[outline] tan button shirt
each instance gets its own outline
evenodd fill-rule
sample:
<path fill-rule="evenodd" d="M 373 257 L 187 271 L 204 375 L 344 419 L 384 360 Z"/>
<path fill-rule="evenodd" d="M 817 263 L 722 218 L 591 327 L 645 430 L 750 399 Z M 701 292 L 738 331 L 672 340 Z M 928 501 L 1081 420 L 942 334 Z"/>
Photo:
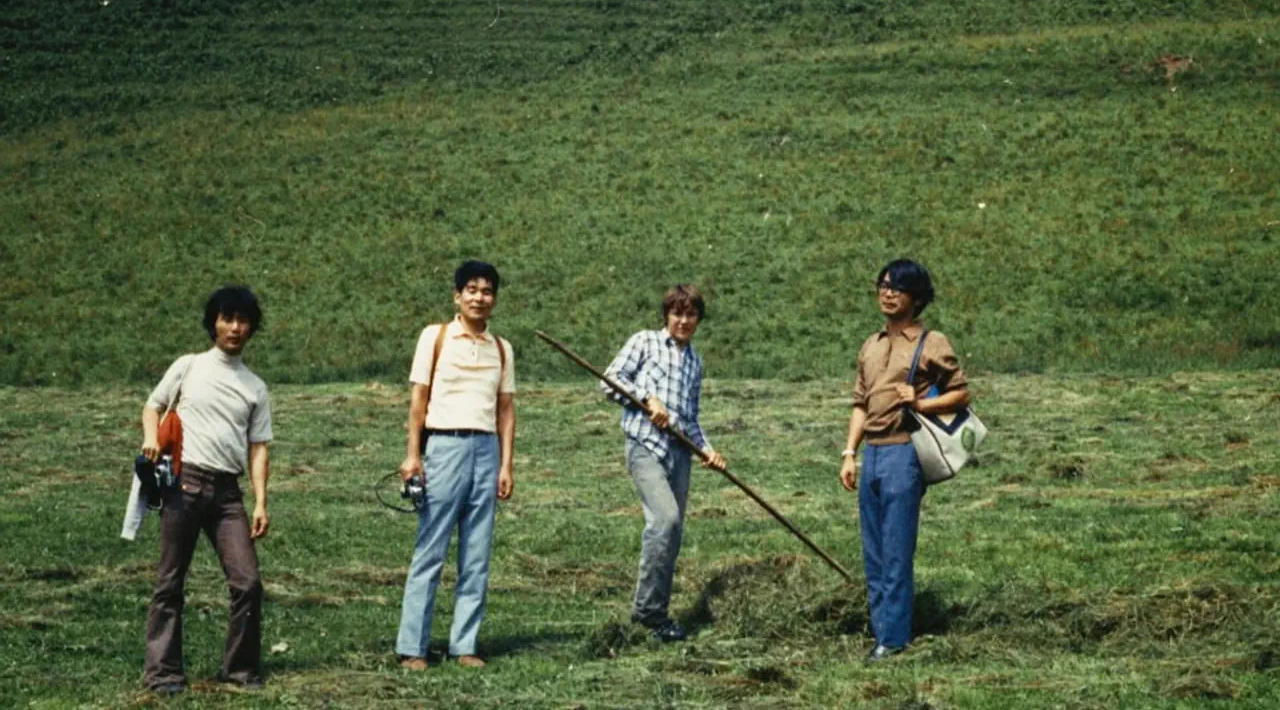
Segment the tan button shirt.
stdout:
<path fill-rule="evenodd" d="M 864 427 L 864 441 L 871 444 L 907 443 L 910 439 L 909 432 L 903 428 L 901 413 L 894 385 L 905 383 L 922 328 L 914 323 L 899 334 L 891 336 L 885 329 L 872 335 L 863 343 L 858 356 L 858 371 L 853 394 L 854 406 L 866 409 L 867 417 Z M 916 396 L 923 395 L 935 384 L 939 394 L 966 387 L 967 381 L 948 339 L 941 332 L 929 331 L 919 363 L 915 379 Z"/>
<path fill-rule="evenodd" d="M 448 324 L 441 350 L 440 363 L 436 366 L 425 425 L 429 429 L 471 429 L 490 432 L 496 431 L 496 406 L 498 393 L 515 393 L 513 352 L 509 342 L 490 333 L 488 329 L 476 336 L 467 333 L 460 320 L 456 318 Z M 430 325 L 423 329 L 418 340 L 409 379 L 414 384 L 426 384 L 432 365 L 434 347 L 439 325 Z M 497 347 L 502 347 L 506 354 L 506 367 L 502 367 Z"/>

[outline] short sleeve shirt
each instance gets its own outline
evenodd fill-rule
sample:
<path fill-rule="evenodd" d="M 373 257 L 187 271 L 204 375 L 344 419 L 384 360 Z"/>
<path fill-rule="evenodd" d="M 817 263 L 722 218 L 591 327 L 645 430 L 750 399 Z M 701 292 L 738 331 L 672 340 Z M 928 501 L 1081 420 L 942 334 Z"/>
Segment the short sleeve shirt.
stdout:
<path fill-rule="evenodd" d="M 866 442 L 874 444 L 906 443 L 910 434 L 904 427 L 894 385 L 906 383 L 916 347 L 923 328 L 917 323 L 899 333 L 891 335 L 886 329 L 873 334 L 863 343 L 858 356 L 858 370 L 853 393 L 853 405 L 868 412 L 863 432 Z M 915 389 L 918 397 L 924 396 L 932 386 L 939 394 L 967 387 L 967 380 L 948 338 L 940 332 L 928 331 L 915 378 Z"/>
<path fill-rule="evenodd" d="M 429 429 L 468 429 L 491 432 L 496 431 L 496 406 L 498 393 L 511 394 L 515 393 L 514 356 L 510 343 L 487 330 L 477 335 L 470 335 L 457 318 L 447 323 L 439 361 L 434 370 L 434 382 L 430 382 L 435 343 L 440 325 L 429 325 L 420 332 L 409 376 L 411 383 L 431 386 L 425 426 Z M 504 368 L 498 347 L 504 348 L 506 364 Z"/>
<path fill-rule="evenodd" d="M 271 404 L 265 383 L 245 365 L 239 356 L 228 355 L 215 347 L 202 353 L 180 357 L 170 367 L 148 399 L 148 406 L 158 411 L 165 411 L 175 399 L 183 430 L 183 461 L 215 471 L 240 474 L 248 469 L 248 444 L 269 442 L 272 438 Z"/>

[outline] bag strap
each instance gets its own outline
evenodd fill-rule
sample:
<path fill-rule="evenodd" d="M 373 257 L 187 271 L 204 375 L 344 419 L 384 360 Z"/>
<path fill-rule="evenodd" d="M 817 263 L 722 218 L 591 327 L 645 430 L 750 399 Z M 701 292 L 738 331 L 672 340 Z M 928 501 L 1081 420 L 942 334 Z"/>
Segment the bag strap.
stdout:
<path fill-rule="evenodd" d="M 923 328 L 917 346 L 915 350 L 909 372 L 906 380 L 907 384 L 913 384 L 918 365 L 922 352 L 926 337 L 929 331 Z"/>
<path fill-rule="evenodd" d="M 171 411 L 175 413 L 182 396 L 182 388 L 193 364 L 194 360 L 197 355 L 192 354 L 184 371 L 178 382 L 177 389 L 173 402 L 166 408 L 166 414 Z"/>
<path fill-rule="evenodd" d="M 434 385 L 434 378 L 437 364 L 440 358 L 445 337 L 445 332 L 450 322 L 446 322 L 440 324 L 437 336 L 434 343 L 433 350 L 433 356 L 428 378 L 426 403 L 429 411 L 430 401 Z"/>
<path fill-rule="evenodd" d="M 505 374 L 506 366 L 506 356 L 505 349 L 502 344 L 502 339 L 494 333 L 495 343 L 498 349 L 500 364 L 499 390 L 500 389 L 503 375 Z"/>

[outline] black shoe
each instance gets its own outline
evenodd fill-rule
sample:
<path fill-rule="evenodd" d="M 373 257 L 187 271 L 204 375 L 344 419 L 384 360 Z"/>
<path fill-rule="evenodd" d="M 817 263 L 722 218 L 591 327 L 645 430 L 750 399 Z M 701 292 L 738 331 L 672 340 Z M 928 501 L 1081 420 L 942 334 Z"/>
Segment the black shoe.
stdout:
<path fill-rule="evenodd" d="M 875 663 L 884 660 L 905 650 L 905 646 L 892 647 L 878 644 L 871 649 L 866 658 L 866 663 Z"/>
<path fill-rule="evenodd" d="M 180 694 L 186 691 L 186 686 L 182 683 L 164 683 L 151 687 L 149 690 L 153 693 L 165 697 L 172 697 Z"/>
<path fill-rule="evenodd" d="M 683 641 L 687 639 L 687 632 L 682 626 L 673 620 L 667 619 L 659 625 L 652 628 L 652 634 L 654 638 L 665 643 Z"/>

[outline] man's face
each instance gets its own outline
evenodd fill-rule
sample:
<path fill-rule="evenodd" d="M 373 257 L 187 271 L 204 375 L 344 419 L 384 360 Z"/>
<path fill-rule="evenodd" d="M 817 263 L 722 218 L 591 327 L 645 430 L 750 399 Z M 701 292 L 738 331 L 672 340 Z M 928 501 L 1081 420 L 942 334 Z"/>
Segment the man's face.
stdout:
<path fill-rule="evenodd" d="M 239 314 L 224 314 L 220 313 L 215 322 L 215 346 L 229 355 L 238 355 L 252 335 L 252 325 L 249 319 Z"/>
<path fill-rule="evenodd" d="M 699 324 L 699 317 L 697 311 L 691 308 L 681 309 L 677 307 L 668 311 L 666 318 L 666 329 L 673 339 L 681 345 L 687 344 L 693 337 Z"/>
<path fill-rule="evenodd" d="M 487 321 L 496 302 L 496 290 L 488 279 L 478 277 L 467 282 L 461 290 L 455 292 L 454 301 L 463 318 L 472 321 Z"/>
<path fill-rule="evenodd" d="M 890 320 L 901 320 L 905 318 L 911 318 L 914 314 L 914 301 L 911 295 L 903 291 L 898 290 L 891 286 L 888 274 L 877 284 L 877 296 L 879 308 L 884 316 Z"/>

